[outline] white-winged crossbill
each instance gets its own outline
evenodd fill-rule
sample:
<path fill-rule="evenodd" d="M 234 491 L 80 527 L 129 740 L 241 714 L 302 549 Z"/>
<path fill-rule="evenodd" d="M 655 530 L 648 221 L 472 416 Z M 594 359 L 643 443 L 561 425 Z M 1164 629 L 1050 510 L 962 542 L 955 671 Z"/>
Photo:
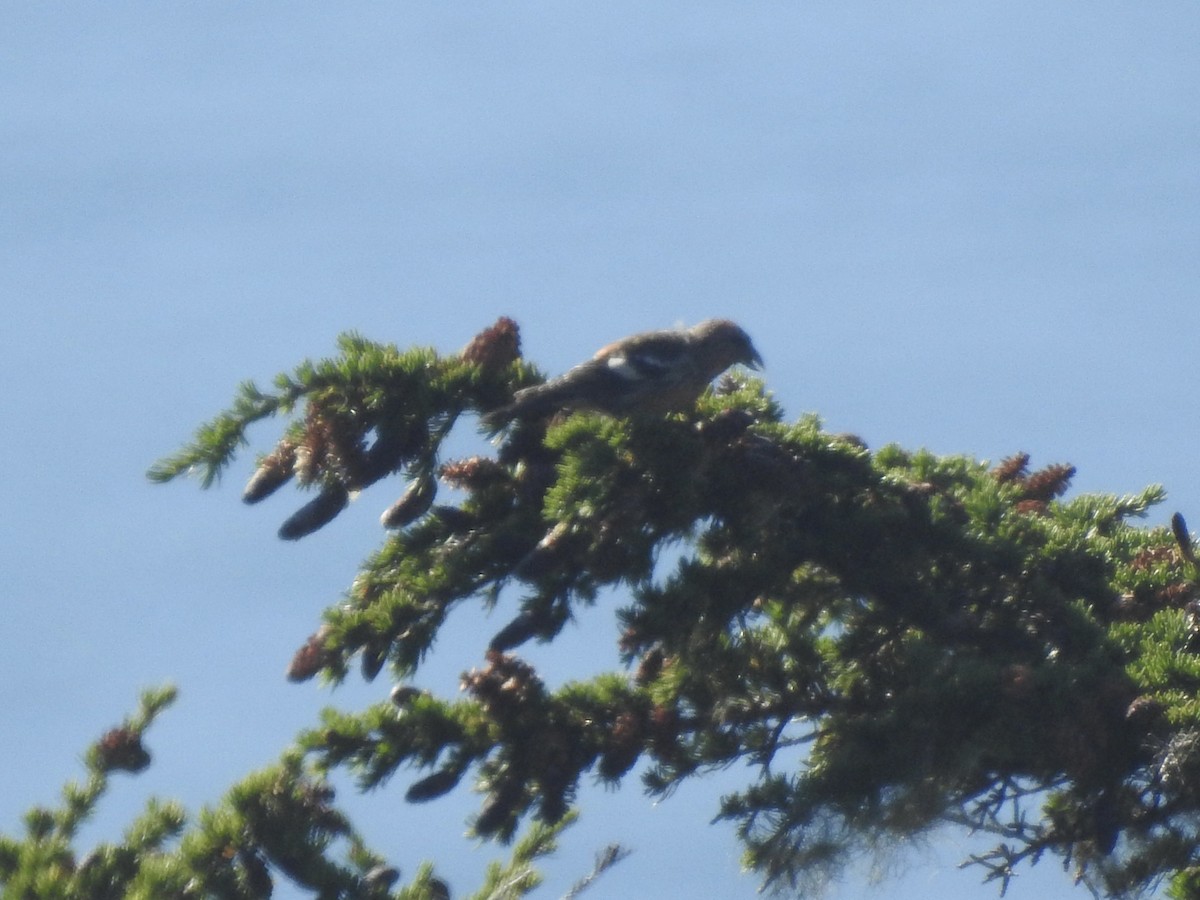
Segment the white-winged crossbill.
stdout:
<path fill-rule="evenodd" d="M 542 384 L 517 391 L 511 403 L 486 415 L 485 422 L 499 424 L 514 419 L 536 419 L 563 410 L 589 409 L 615 415 L 660 414 L 685 408 L 693 403 L 714 378 L 736 363 L 759 369 L 763 361 L 744 330 L 729 320 L 711 319 L 687 329 L 655 331 L 636 334 L 603 347 L 591 359 Z"/>

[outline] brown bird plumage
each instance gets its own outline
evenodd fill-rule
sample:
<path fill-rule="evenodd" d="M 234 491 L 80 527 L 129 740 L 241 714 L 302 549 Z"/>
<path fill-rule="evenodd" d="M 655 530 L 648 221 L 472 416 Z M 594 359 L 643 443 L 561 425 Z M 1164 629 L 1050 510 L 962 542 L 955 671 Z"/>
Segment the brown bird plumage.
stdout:
<path fill-rule="evenodd" d="M 510 404 L 490 413 L 485 420 L 492 425 L 515 419 L 536 419 L 561 410 L 590 409 L 614 415 L 659 414 L 684 408 L 693 403 L 714 378 L 736 363 L 758 369 L 763 361 L 745 331 L 729 320 L 711 319 L 687 329 L 642 332 L 603 347 L 591 359 L 544 383 L 518 391 Z"/>

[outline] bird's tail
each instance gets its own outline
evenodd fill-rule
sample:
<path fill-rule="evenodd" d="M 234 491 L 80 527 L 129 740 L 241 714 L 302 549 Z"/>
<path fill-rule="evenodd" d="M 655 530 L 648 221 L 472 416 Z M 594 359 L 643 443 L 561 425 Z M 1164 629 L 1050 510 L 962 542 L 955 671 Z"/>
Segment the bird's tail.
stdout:
<path fill-rule="evenodd" d="M 531 420 L 546 417 L 562 408 L 571 388 L 556 379 L 549 382 L 520 390 L 515 393 L 511 403 L 486 413 L 481 420 L 488 427 L 499 428 L 516 419 Z"/>

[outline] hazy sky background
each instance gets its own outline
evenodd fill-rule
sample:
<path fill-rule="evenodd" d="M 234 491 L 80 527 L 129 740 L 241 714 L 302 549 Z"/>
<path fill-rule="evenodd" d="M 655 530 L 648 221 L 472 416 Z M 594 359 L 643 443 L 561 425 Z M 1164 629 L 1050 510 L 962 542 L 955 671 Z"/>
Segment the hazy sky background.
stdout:
<path fill-rule="evenodd" d="M 1200 526 L 1196 384 L 1200 306 L 1200 7 L 1188 2 L 698 3 L 5 3 L 0 16 L 0 370 L 3 391 L 0 682 L 0 830 L 13 833 L 30 804 L 54 801 L 89 742 L 131 710 L 142 687 L 173 680 L 182 696 L 148 736 L 155 765 L 138 779 L 117 778 L 88 839 L 115 838 L 149 793 L 181 798 L 194 812 L 253 768 L 268 764 L 326 703 L 358 708 L 387 695 L 388 678 L 329 691 L 284 682 L 284 666 L 383 537 L 376 518 L 402 487 L 377 485 L 327 529 L 294 545 L 277 541 L 274 529 L 300 502 L 290 490 L 251 510 L 238 501 L 253 456 L 279 435 L 273 423 L 254 431 L 255 446 L 217 490 L 149 485 L 143 472 L 231 399 L 236 385 L 332 352 L 339 331 L 453 351 L 502 313 L 520 321 L 527 355 L 546 371 L 559 371 L 627 332 L 728 315 L 749 330 L 766 360 L 766 378 L 791 417 L 812 411 L 877 447 L 890 441 L 995 460 L 1019 450 L 1080 467 L 1075 489 L 1131 492 L 1160 481 L 1171 495 L 1152 523 L 1179 509 Z M 583 821 L 566 835 L 543 896 L 559 897 L 608 841 L 635 849 L 588 897 L 755 897 L 756 880 L 739 875 L 731 828 L 707 825 L 721 791 L 743 783 L 736 768 L 651 807 L 632 781 L 619 792 L 586 791 Z M 466 792 L 420 808 L 403 804 L 408 774 L 353 805 L 369 838 L 407 872 L 432 856 L 457 893 L 476 887 L 482 864 L 502 851 L 459 839 L 476 799 Z M 977 871 L 954 868 L 972 844 L 937 834 L 927 850 L 899 859 L 900 879 L 871 889 L 866 866 L 830 891 L 833 898 L 996 897 Z M 563 650 L 529 652 L 551 677 L 582 676 L 615 663 L 612 605 L 601 603 L 567 632 Z M 510 608 L 481 623 L 479 609 L 460 609 L 421 683 L 451 695 Z M 1013 883 L 1012 900 L 1070 895 L 1070 881 L 1051 859 Z"/>

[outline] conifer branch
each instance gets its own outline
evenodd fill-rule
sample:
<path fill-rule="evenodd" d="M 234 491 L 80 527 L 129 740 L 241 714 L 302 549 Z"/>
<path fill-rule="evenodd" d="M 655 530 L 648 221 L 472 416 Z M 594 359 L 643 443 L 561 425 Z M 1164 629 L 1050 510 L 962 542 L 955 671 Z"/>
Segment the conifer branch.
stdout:
<path fill-rule="evenodd" d="M 342 338 L 338 358 L 305 364 L 276 382 L 277 395 L 248 390 L 189 447 L 151 472 L 164 480 L 194 467 L 208 484 L 241 446 L 252 421 L 303 405 L 247 486 L 245 500 L 256 503 L 293 480 L 318 494 L 284 524 L 283 537 L 301 537 L 331 520 L 351 495 L 396 472 L 409 480 L 383 518 L 390 533 L 287 670 L 292 680 L 345 678 L 357 660 L 364 678 L 394 677 L 393 700 L 356 713 L 332 713 L 300 740 L 301 755 L 317 774 L 346 766 L 366 789 L 383 783 L 405 765 L 421 771 L 406 789 L 411 802 L 426 802 L 473 781 L 485 796 L 472 825 L 476 834 L 510 840 L 523 820 L 562 822 L 586 776 L 617 784 L 638 766 L 648 791 L 664 796 L 685 781 L 738 762 L 750 763 L 746 786 L 722 800 L 719 815 L 736 823 L 750 863 L 770 886 L 819 885 L 861 852 L 909 840 L 944 824 L 997 834 L 1000 846 L 972 860 L 999 887 L 1049 852 L 1071 862 L 1087 882 L 1116 894 L 1167 876 L 1200 886 L 1199 752 L 1200 609 L 1194 547 L 1180 516 L 1168 531 L 1135 524 L 1165 495 L 1157 486 L 1134 494 L 1069 496 L 1074 467 L 1060 463 L 1031 471 L 1027 453 L 990 466 L 970 458 L 885 447 L 872 451 L 854 436 L 827 434 L 813 416 L 790 422 L 762 382 L 735 372 L 695 397 L 711 366 L 690 355 L 691 339 L 653 334 L 613 345 L 581 369 L 513 400 L 514 391 L 545 380 L 520 359 L 515 325 L 503 319 L 454 357 Z M 553 641 L 584 606 L 600 605 L 612 589 L 619 591 L 621 638 L 612 655 L 630 668 L 555 688 L 520 654 L 528 641 Z M 463 653 L 463 697 L 450 702 L 410 686 L 452 610 L 465 605 L 486 612 L 508 598 L 515 608 Z M 445 462 L 439 454 L 455 425 L 498 409 L 507 415 L 492 454 Z M 684 369 L 689 400 L 650 413 L 621 404 Z M 491 883 L 489 890 L 524 892 L 531 883 L 519 865 Z M 645 350 L 671 351 L 680 371 Z M 275 849 L 255 847 L 268 867 Z"/>

